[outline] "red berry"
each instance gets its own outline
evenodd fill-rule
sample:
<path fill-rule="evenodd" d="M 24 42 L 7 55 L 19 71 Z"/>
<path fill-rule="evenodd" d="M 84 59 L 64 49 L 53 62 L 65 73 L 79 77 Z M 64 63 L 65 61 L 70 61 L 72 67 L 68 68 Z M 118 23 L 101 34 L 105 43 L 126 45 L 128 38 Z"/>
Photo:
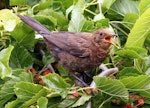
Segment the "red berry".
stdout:
<path fill-rule="evenodd" d="M 131 103 L 127 103 L 125 107 L 126 108 L 132 108 L 132 107 Z"/>
<path fill-rule="evenodd" d="M 39 82 L 39 84 L 44 85 L 45 84 L 43 80 L 41 79 Z"/>
<path fill-rule="evenodd" d="M 77 91 L 76 90 L 73 94 L 74 97 L 78 97 L 79 95 Z"/>
<path fill-rule="evenodd" d="M 142 98 L 138 100 L 138 105 L 140 106 L 144 105 L 144 99 Z"/>
<path fill-rule="evenodd" d="M 91 90 L 90 89 L 86 89 L 85 91 L 89 96 L 91 94 Z"/>
<path fill-rule="evenodd" d="M 137 95 L 130 95 L 129 98 L 138 99 L 141 97 Z"/>
<path fill-rule="evenodd" d="M 52 72 L 49 70 L 45 70 L 43 74 L 44 75 L 50 74 Z"/>
<path fill-rule="evenodd" d="M 31 69 L 30 67 L 30 72 L 34 73 L 35 71 L 36 70 L 32 67 Z"/>
<path fill-rule="evenodd" d="M 41 75 L 37 74 L 35 77 L 36 80 L 41 80 Z"/>

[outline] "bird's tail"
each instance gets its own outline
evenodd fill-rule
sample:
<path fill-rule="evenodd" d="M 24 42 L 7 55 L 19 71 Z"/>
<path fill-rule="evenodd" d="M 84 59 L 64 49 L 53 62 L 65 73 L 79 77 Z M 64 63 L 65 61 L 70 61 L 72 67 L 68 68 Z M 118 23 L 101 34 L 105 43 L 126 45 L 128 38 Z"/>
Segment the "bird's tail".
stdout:
<path fill-rule="evenodd" d="M 32 18 L 28 16 L 23 16 L 18 14 L 17 16 L 24 22 L 28 25 L 34 30 L 38 32 L 40 34 L 44 34 L 42 33 L 46 34 L 50 34 L 50 31 L 42 25 L 37 21 Z"/>

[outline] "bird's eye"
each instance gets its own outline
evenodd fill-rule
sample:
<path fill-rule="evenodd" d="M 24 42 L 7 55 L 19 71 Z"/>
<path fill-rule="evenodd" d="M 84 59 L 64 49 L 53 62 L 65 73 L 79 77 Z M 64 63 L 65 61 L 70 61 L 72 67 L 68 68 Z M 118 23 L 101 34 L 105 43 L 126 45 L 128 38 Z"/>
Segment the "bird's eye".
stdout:
<path fill-rule="evenodd" d="M 103 33 L 101 32 L 98 34 L 101 36 L 103 36 Z"/>

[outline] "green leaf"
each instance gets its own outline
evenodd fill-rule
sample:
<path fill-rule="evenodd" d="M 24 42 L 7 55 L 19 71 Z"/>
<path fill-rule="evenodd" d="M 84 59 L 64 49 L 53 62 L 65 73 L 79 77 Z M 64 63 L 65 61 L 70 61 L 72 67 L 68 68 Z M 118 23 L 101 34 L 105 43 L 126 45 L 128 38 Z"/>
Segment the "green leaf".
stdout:
<path fill-rule="evenodd" d="M 50 54 L 50 51 L 46 52 L 43 56 L 42 61 L 44 65 L 47 65 L 55 62 L 55 58 Z"/>
<path fill-rule="evenodd" d="M 27 5 L 29 0 L 20 0 L 22 1 L 18 0 L 10 0 L 10 5 L 16 5 L 20 6 L 23 5 Z"/>
<path fill-rule="evenodd" d="M 40 108 L 47 108 L 48 100 L 46 97 L 42 97 L 38 99 L 37 104 L 39 107 Z"/>
<path fill-rule="evenodd" d="M 13 79 L 11 79 L 5 82 L 2 86 L 0 90 L 0 108 L 1 106 L 1 105 L 5 105 L 6 103 L 12 99 L 15 94 L 14 91 L 14 86 L 16 83 L 16 81 L 17 83 L 19 79 L 17 77 L 13 77 Z"/>
<path fill-rule="evenodd" d="M 110 9 L 108 11 L 108 17 L 115 20 L 122 20 L 127 13 L 138 13 L 138 7 L 139 1 L 127 0 L 117 0 L 112 4 L 114 5 L 111 5 Z"/>
<path fill-rule="evenodd" d="M 51 90 L 45 89 L 47 88 L 43 88 L 37 92 L 32 96 L 31 96 L 29 100 L 25 101 L 24 102 L 21 106 L 21 108 L 26 108 L 31 105 L 35 103 L 36 102 L 40 103 L 38 102 L 41 97 L 46 97 L 47 94 L 51 93 Z M 47 101 L 45 104 L 43 103 L 45 105 L 46 105 Z M 29 90 L 29 92 L 30 92 L 30 91 Z"/>
<path fill-rule="evenodd" d="M 84 32 L 89 32 L 93 31 L 95 27 L 94 26 L 94 22 L 92 21 L 87 20 L 84 24 L 82 30 Z"/>
<path fill-rule="evenodd" d="M 12 51 L 14 47 L 13 46 L 9 46 L 9 47 L 0 51 L 0 76 L 2 79 L 11 75 L 12 73 L 12 71 L 10 67 L 9 66 L 9 59 Z"/>
<path fill-rule="evenodd" d="M 11 76 L 12 79 L 9 80 L 5 82 L 2 86 L 0 90 L 0 100 L 5 100 L 5 102 L 4 103 L 8 101 L 13 98 L 13 97 L 15 94 L 14 89 L 14 85 L 16 85 L 16 83 L 20 81 L 24 81 L 33 82 L 32 79 L 33 81 L 33 77 L 32 73 L 28 73 L 20 70 L 16 70 L 12 72 L 14 73 L 18 73 L 20 74 L 16 76 L 14 75 Z M 13 104 L 17 102 L 15 102 L 14 102 L 10 104 L 15 105 Z"/>
<path fill-rule="evenodd" d="M 5 105 L 5 108 L 11 108 L 20 107 L 20 105 L 18 105 L 20 102 L 20 100 L 18 99 L 15 100 L 10 102 Z"/>
<path fill-rule="evenodd" d="M 109 26 L 109 19 L 105 19 L 107 18 L 96 21 L 96 29 L 104 28 L 108 28 Z"/>
<path fill-rule="evenodd" d="M 102 0 L 102 6 L 103 10 L 108 10 L 110 7 L 116 0 Z"/>
<path fill-rule="evenodd" d="M 19 19 L 12 11 L 7 9 L 2 9 L 4 10 L 0 10 L 0 16 L 1 14 L 0 20 L 0 24 L 2 24 L 3 25 L 5 30 L 10 32 L 11 30 L 12 32 L 19 21 Z"/>
<path fill-rule="evenodd" d="M 83 14 L 83 9 L 85 2 L 84 0 L 78 0 L 78 1 L 73 7 L 72 12 L 71 19 L 69 23 L 68 31 L 73 32 L 81 32 L 81 31 L 86 20 L 83 15 L 82 12 Z"/>
<path fill-rule="evenodd" d="M 131 76 L 137 76 L 142 74 L 136 69 L 131 67 L 124 67 L 126 68 L 122 68 L 124 69 L 120 71 L 117 75 L 117 77 L 121 78 L 120 79 Z"/>
<path fill-rule="evenodd" d="M 64 15 L 55 11 L 51 9 L 48 9 L 41 11 L 37 14 L 40 16 L 43 17 L 44 15 L 45 19 L 46 17 L 49 18 L 50 22 L 51 20 L 56 26 L 58 23 L 59 26 L 63 26 L 67 24 L 67 21 Z M 46 24 L 46 21 L 45 22 Z M 42 16 L 41 16 L 41 15 L 42 15 Z"/>
<path fill-rule="evenodd" d="M 74 7 L 74 5 L 71 5 L 66 11 L 66 18 L 69 19 L 69 15 L 73 9 Z"/>
<path fill-rule="evenodd" d="M 39 15 L 34 16 L 35 19 L 39 21 L 42 25 L 46 26 L 47 28 L 51 30 L 53 27 L 54 29 L 54 25 L 57 25 L 57 20 L 53 17 L 49 15 L 46 14 L 49 14 L 49 11 L 44 10 L 40 12 Z M 48 26 L 52 26 L 52 28 L 50 27 Z"/>
<path fill-rule="evenodd" d="M 30 73 L 24 72 L 22 72 L 19 76 L 20 80 L 22 81 L 29 82 L 33 83 L 33 73 L 29 72 Z"/>
<path fill-rule="evenodd" d="M 93 96 L 85 94 L 81 96 L 71 107 L 77 107 L 85 104 L 85 102 L 86 102 Z"/>
<path fill-rule="evenodd" d="M 53 90 L 59 93 L 62 97 L 63 98 L 65 98 L 66 94 L 67 96 L 68 88 L 71 86 L 67 83 L 66 83 L 64 79 L 57 74 L 53 73 L 54 74 L 49 74 L 45 76 L 42 77 L 43 80 L 48 87 Z"/>
<path fill-rule="evenodd" d="M 133 77 L 133 76 L 126 78 L 124 78 L 120 80 L 125 86 L 127 88 L 131 91 L 133 92 L 137 92 L 146 97 L 150 97 L 150 76 L 144 75 L 139 75 L 141 76 Z"/>
<path fill-rule="evenodd" d="M 133 59 L 137 58 L 142 59 L 144 58 L 142 57 L 138 54 L 138 53 L 133 50 L 127 49 L 122 49 L 124 50 L 120 50 L 116 52 L 116 54 L 122 57 Z"/>
<path fill-rule="evenodd" d="M 13 6 L 17 6 L 15 5 L 20 6 L 24 6 L 37 4 L 39 1 L 40 0 L 10 0 L 10 5 Z"/>
<path fill-rule="evenodd" d="M 125 15 L 123 21 L 124 24 L 128 27 L 130 28 L 128 29 L 132 29 L 132 28 L 134 24 L 138 18 L 139 17 L 137 13 L 128 13 L 126 14 Z"/>
<path fill-rule="evenodd" d="M 118 80 L 108 78 L 104 77 L 100 77 L 96 76 L 95 75 L 94 80 L 98 89 L 100 89 L 100 91 L 111 96 L 118 97 L 125 99 L 127 99 L 129 94 L 128 91 L 123 84 L 124 83 L 122 83 Z"/>
<path fill-rule="evenodd" d="M 30 27 L 23 23 L 19 23 L 11 33 L 11 36 L 15 39 L 17 44 L 19 44 L 19 46 L 23 46 L 27 49 L 29 50 L 33 50 L 33 48 L 35 40 L 35 33 L 34 32 Z"/>
<path fill-rule="evenodd" d="M 0 97 L 3 98 L 8 98 L 8 100 L 10 96 L 11 97 L 15 94 L 13 90 L 14 90 L 14 85 L 16 84 L 17 80 L 16 79 L 12 79 L 4 83 L 0 91 Z"/>
<path fill-rule="evenodd" d="M 95 15 L 93 21 L 97 21 L 105 18 L 103 14 L 102 13 L 98 13 L 100 14 Z"/>
<path fill-rule="evenodd" d="M 144 63 L 145 73 L 148 75 L 150 75 L 150 56 L 148 56 L 144 62 L 146 63 Z"/>
<path fill-rule="evenodd" d="M 28 82 L 24 82 L 23 81 L 19 82 L 14 86 L 15 90 L 14 88 L 15 94 L 16 94 L 18 99 L 20 99 L 22 102 L 27 101 L 33 97 L 34 96 L 38 94 L 43 88 L 42 86 Z"/>
<path fill-rule="evenodd" d="M 149 28 L 150 23 L 149 20 L 150 20 L 149 15 L 150 17 L 150 9 L 147 9 L 139 18 L 134 25 L 134 26 L 131 31 L 128 37 L 125 47 L 135 47 L 133 46 L 138 47 L 142 47 L 145 40 L 150 30 L 150 26 Z"/>
<path fill-rule="evenodd" d="M 47 1 L 39 2 L 39 3 L 38 7 L 37 5 L 38 11 L 49 8 L 49 7 L 53 5 L 53 0 L 45 0 Z M 36 7 L 35 6 L 35 8 L 36 8 Z"/>
<path fill-rule="evenodd" d="M 149 7 L 150 9 L 150 0 L 140 0 L 139 8 L 140 14 L 141 16 Z"/>
<path fill-rule="evenodd" d="M 29 68 L 32 66 L 33 62 L 32 57 L 28 51 L 23 47 L 18 45 L 17 44 L 12 52 L 10 59 L 10 66 L 13 68 L 26 68 L 24 67 Z"/>
<path fill-rule="evenodd" d="M 73 104 L 73 102 L 74 104 L 77 99 L 66 99 L 62 101 L 58 106 L 58 108 L 67 108 Z"/>

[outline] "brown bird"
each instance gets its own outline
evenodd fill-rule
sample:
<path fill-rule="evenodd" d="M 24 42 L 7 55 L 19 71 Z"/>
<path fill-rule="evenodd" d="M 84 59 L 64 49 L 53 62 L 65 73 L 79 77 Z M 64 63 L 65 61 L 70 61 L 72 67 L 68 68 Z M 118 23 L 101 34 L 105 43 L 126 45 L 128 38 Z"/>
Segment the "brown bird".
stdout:
<path fill-rule="evenodd" d="M 102 29 L 92 32 L 94 33 L 79 32 L 81 33 L 65 32 L 51 32 L 46 28 L 43 26 L 38 22 L 32 18 L 28 16 L 24 16 L 18 15 L 19 18 L 33 29 L 43 36 L 46 43 L 52 54 L 58 62 L 71 72 L 82 72 L 96 67 L 100 65 L 105 59 L 108 55 L 110 50 L 109 48 L 111 44 L 111 38 L 117 35 L 113 33 L 108 29 Z"/>

